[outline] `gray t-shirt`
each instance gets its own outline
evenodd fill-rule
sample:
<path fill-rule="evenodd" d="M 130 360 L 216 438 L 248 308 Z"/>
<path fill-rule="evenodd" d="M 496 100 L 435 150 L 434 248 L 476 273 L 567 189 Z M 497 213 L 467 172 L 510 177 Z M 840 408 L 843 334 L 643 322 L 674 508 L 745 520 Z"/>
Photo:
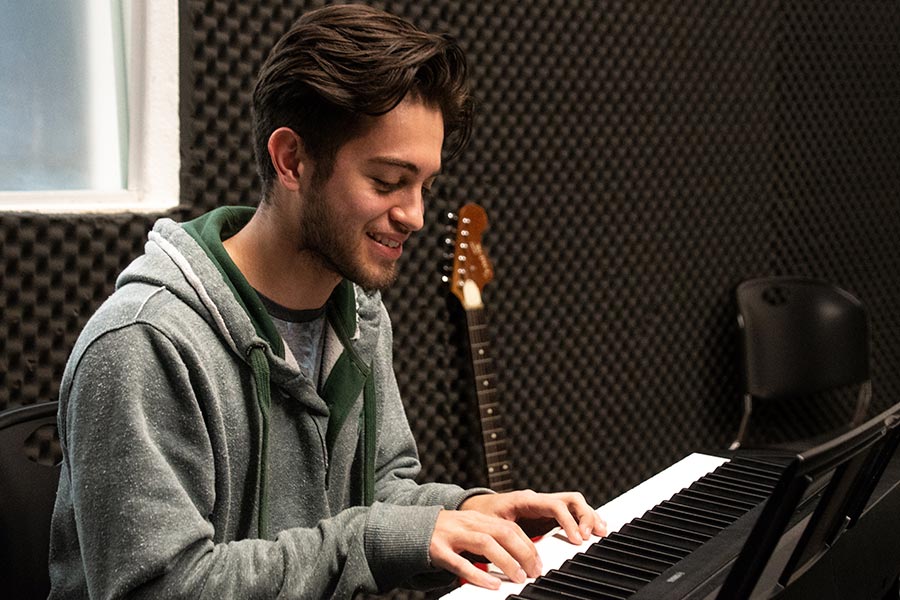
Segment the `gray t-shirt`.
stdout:
<path fill-rule="evenodd" d="M 304 310 L 289 309 L 258 293 L 261 300 L 283 340 L 286 348 L 294 358 L 303 372 L 309 376 L 312 381 L 318 384 L 321 367 L 321 359 L 324 340 L 325 310 L 324 306 L 318 309 Z"/>

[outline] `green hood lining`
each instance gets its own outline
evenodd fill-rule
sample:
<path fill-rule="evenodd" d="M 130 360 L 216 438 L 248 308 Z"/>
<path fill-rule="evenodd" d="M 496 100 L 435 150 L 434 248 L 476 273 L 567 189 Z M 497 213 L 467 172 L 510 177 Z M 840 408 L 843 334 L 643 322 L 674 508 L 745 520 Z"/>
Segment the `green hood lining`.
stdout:
<path fill-rule="evenodd" d="M 274 353 L 281 358 L 285 357 L 283 342 L 272 320 L 255 290 L 249 283 L 232 260 L 222 242 L 237 233 L 253 216 L 255 209 L 251 207 L 226 206 L 218 208 L 193 220 L 182 224 L 183 229 L 198 243 L 222 275 L 226 283 L 251 320 L 258 335 L 269 343 Z"/>

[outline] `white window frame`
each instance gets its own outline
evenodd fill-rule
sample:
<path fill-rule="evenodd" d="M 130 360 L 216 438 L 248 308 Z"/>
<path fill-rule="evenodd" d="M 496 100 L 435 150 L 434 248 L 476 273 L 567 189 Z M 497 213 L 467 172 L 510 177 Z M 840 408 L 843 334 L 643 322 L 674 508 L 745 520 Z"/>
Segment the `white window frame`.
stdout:
<path fill-rule="evenodd" d="M 127 64 L 127 88 L 129 124 L 128 188 L 120 191 L 67 190 L 63 191 L 0 192 L 0 212 L 54 213 L 119 212 L 161 212 L 179 205 L 179 186 L 180 156 L 178 0 L 135 0 L 126 2 L 125 21 L 125 42 L 129 48 Z"/>

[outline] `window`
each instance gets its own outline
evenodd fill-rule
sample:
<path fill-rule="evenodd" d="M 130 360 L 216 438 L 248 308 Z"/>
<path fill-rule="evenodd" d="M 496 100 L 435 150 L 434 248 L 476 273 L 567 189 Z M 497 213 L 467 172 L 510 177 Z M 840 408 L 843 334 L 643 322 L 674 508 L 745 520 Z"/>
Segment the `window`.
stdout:
<path fill-rule="evenodd" d="M 0 210 L 55 212 L 111 211 L 158 211 L 177 205 L 179 157 L 177 0 L 66 0 L 31 0 L 0 3 Z"/>

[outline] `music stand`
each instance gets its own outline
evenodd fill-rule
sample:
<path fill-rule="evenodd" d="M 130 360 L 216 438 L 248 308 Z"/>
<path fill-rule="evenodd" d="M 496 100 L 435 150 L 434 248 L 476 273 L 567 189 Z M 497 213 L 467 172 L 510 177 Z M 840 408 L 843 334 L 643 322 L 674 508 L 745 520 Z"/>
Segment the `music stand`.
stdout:
<path fill-rule="evenodd" d="M 717 596 L 718 600 L 747 600 L 758 597 L 767 598 L 788 586 L 817 562 L 844 531 L 857 521 L 900 442 L 900 403 L 837 438 L 795 456 L 787 466 L 754 525 Z"/>

